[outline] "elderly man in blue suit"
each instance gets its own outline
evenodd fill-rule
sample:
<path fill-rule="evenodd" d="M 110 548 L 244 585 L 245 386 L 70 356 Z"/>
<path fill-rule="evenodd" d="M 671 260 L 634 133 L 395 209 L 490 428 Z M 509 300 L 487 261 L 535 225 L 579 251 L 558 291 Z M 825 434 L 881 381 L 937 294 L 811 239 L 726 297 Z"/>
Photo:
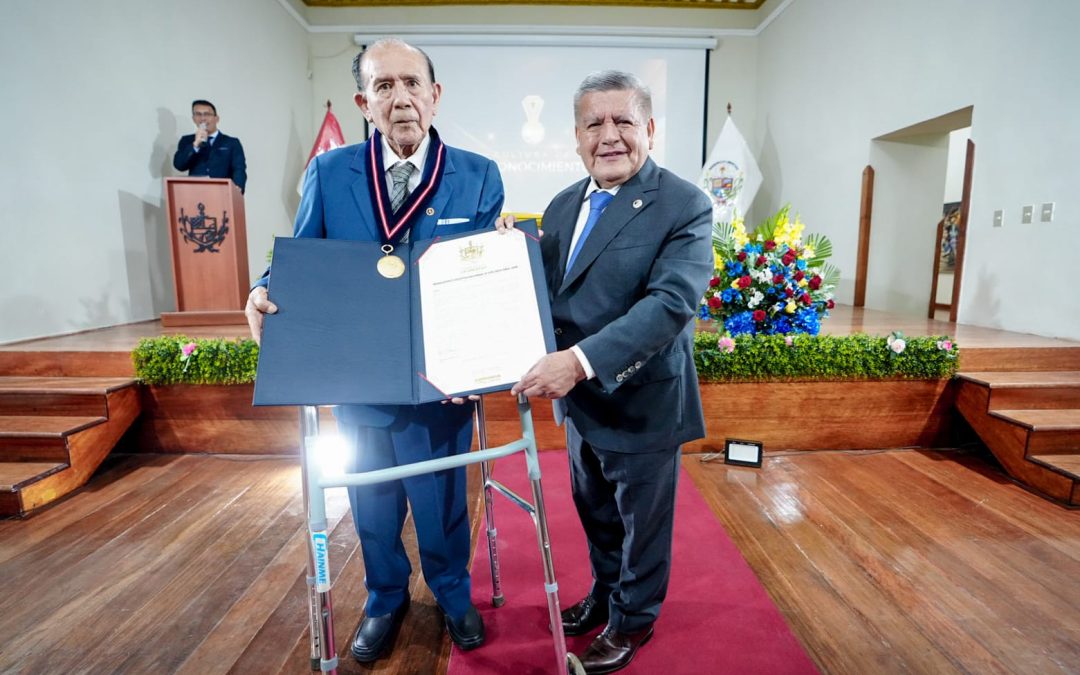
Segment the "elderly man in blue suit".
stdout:
<path fill-rule="evenodd" d="M 354 60 L 353 73 L 360 91 L 353 98 L 376 131 L 367 142 L 318 155 L 309 165 L 295 225 L 295 236 L 380 241 L 389 247 L 405 241 L 492 227 L 503 205 L 504 192 L 497 166 L 489 159 L 444 145 L 431 125 L 442 93 L 429 58 L 422 51 L 398 40 L 386 39 L 374 43 Z M 424 577 L 444 614 L 450 638 L 462 649 L 478 648 L 484 639 L 483 623 L 472 602 L 469 572 L 470 536 L 464 468 L 348 490 L 364 557 L 368 596 L 364 617 L 353 640 L 352 653 L 361 662 L 373 661 L 390 649 L 408 606 L 411 566 L 400 536 L 409 504 L 412 510 Z M 455 405 L 340 406 L 337 412 L 339 428 L 355 448 L 354 471 L 366 471 L 467 452 L 471 444 L 473 403 L 455 399 Z M 267 298 L 266 276 L 250 293 L 246 310 L 253 335 L 261 334 L 262 314 L 278 310 Z M 378 323 L 378 315 L 359 318 Z"/>
<path fill-rule="evenodd" d="M 557 194 L 543 215 L 542 253 L 559 351 L 541 358 L 511 391 L 555 399 L 556 419 L 565 423 L 574 500 L 588 540 L 594 584 L 586 597 L 562 613 L 565 633 L 581 636 L 607 624 L 581 657 L 587 673 L 608 673 L 625 667 L 652 634 L 669 581 L 675 493 L 682 443 L 704 436 L 704 420 L 692 350 L 695 310 L 712 273 L 711 204 L 697 187 L 657 166 L 648 156 L 654 134 L 650 93 L 635 76 L 611 70 L 586 77 L 574 97 L 576 148 L 590 176 Z"/>
<path fill-rule="evenodd" d="M 243 148 L 238 138 L 225 135 L 217 127 L 219 119 L 214 105 L 210 101 L 200 99 L 192 102 L 192 115 L 196 128 L 196 132 L 182 137 L 174 154 L 173 165 L 178 171 L 187 171 L 190 176 L 200 176 L 216 178 L 229 178 L 244 192 L 246 185 L 246 162 Z"/>

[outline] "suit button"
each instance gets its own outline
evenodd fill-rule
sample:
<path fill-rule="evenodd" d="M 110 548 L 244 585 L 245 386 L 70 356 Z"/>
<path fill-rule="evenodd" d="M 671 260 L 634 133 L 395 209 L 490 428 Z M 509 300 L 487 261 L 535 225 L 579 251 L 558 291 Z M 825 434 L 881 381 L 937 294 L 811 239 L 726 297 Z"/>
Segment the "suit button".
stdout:
<path fill-rule="evenodd" d="M 638 361 L 639 362 L 636 362 L 634 367 L 637 369 L 639 369 L 643 366 L 642 362 Z"/>
<path fill-rule="evenodd" d="M 619 374 L 615 378 L 617 382 L 621 382 L 625 379 L 623 374 Z"/>
<path fill-rule="evenodd" d="M 556 335 L 562 335 L 563 333 L 563 329 L 561 328 L 556 328 L 555 327 L 554 332 Z"/>

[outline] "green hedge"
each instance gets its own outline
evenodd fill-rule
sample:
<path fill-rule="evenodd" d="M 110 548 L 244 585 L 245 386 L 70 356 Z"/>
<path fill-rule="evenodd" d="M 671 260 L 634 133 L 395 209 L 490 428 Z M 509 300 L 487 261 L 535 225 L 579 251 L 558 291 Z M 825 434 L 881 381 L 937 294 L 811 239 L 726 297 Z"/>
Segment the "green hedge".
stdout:
<path fill-rule="evenodd" d="M 848 336 L 802 335 L 741 336 L 735 339 L 735 348 L 730 353 L 717 347 L 721 335 L 699 331 L 695 337 L 695 362 L 701 380 L 717 382 L 736 381 L 813 379 L 818 380 L 874 379 L 910 378 L 915 379 L 951 378 L 956 373 L 958 349 L 954 343 L 948 352 L 937 345 L 947 337 L 917 337 L 905 338 L 906 345 L 901 354 L 893 353 L 886 338 L 857 334 Z"/>
<path fill-rule="evenodd" d="M 791 346 L 784 336 L 741 336 L 735 339 L 735 349 L 730 353 L 717 347 L 719 334 L 699 331 L 695 337 L 695 361 L 701 381 L 712 381 L 885 379 L 900 378 L 927 379 L 949 378 L 956 372 L 958 348 L 945 351 L 937 345 L 946 337 L 906 337 L 906 347 L 900 355 L 891 351 L 885 338 L 860 334 L 848 336 L 790 336 Z M 259 348 L 253 340 L 195 339 L 183 335 L 142 339 L 132 354 L 136 376 L 148 384 L 236 384 L 254 382 Z M 196 347 L 189 358 L 183 358 L 183 347 L 193 342 Z"/>
<path fill-rule="evenodd" d="M 254 382 L 259 348 L 252 339 L 238 339 L 234 340 L 193 338 L 175 335 L 142 339 L 132 353 L 136 376 L 146 383 L 156 385 L 185 384 L 209 384 L 222 385 Z M 183 358 L 183 347 L 193 342 L 196 348 L 187 359 Z"/>

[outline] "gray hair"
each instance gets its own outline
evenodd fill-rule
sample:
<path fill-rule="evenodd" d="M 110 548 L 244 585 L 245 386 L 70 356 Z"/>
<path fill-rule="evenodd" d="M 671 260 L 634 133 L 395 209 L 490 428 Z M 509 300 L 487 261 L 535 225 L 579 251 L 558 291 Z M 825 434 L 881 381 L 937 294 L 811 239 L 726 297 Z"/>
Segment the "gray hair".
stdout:
<path fill-rule="evenodd" d="M 423 56 L 427 65 L 431 85 L 435 83 L 435 75 L 432 61 L 426 52 L 398 38 L 389 37 L 387 38 L 381 38 L 369 45 L 354 57 L 352 65 L 352 73 L 360 92 L 364 91 L 365 85 L 363 81 L 362 70 L 363 57 L 370 51 L 376 48 L 390 46 L 394 45 L 401 46 L 419 53 Z"/>
<path fill-rule="evenodd" d="M 640 111 L 647 120 L 652 116 L 651 92 L 638 77 L 630 73 L 613 70 L 593 72 L 585 78 L 576 90 L 573 101 L 574 109 L 574 118 L 578 120 L 581 100 L 586 94 L 594 92 L 619 91 L 633 91 Z"/>

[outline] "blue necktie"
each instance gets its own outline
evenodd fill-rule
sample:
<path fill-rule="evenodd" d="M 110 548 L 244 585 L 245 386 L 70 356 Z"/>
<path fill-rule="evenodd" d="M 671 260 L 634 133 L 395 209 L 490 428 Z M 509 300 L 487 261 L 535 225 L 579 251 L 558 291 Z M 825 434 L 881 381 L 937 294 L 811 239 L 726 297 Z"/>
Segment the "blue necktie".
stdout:
<path fill-rule="evenodd" d="M 589 196 L 590 204 L 590 210 L 585 224 L 573 250 L 568 259 L 564 274 L 564 277 L 571 270 L 576 259 L 582 248 L 585 241 L 609 202 L 613 199 L 614 195 L 607 192 L 595 191 Z"/>

